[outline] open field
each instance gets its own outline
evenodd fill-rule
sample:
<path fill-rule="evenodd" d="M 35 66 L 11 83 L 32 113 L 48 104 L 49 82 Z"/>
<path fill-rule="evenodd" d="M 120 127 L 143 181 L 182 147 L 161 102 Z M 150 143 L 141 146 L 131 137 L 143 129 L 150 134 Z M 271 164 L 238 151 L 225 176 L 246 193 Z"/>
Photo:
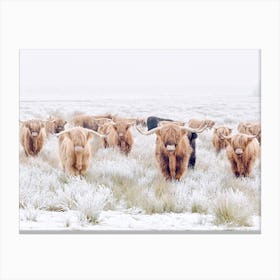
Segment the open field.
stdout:
<path fill-rule="evenodd" d="M 133 127 L 132 131 L 135 142 L 131 153 L 127 157 L 112 149 L 103 149 L 99 139 L 94 138 L 92 142 L 92 162 L 85 178 L 76 178 L 63 173 L 59 163 L 57 138 L 53 136 L 49 137 L 41 153 L 35 158 L 26 158 L 21 147 L 19 156 L 20 166 L 20 202 L 20 230 L 162 230 L 260 230 L 260 159 L 256 164 L 249 178 L 234 178 L 224 150 L 217 156 L 211 143 L 212 131 L 208 130 L 199 135 L 197 142 L 197 162 L 194 170 L 187 170 L 180 182 L 166 182 L 158 169 L 154 154 L 156 135 L 147 136 L 141 135 Z M 20 102 L 20 119 L 25 120 L 34 118 L 45 119 L 50 115 L 59 116 L 69 120 L 77 113 L 96 114 L 111 113 L 126 117 L 145 117 L 153 115 L 181 120 L 192 118 L 211 118 L 218 124 L 225 124 L 233 128 L 235 134 L 237 125 L 240 121 L 260 121 L 260 98 L 256 96 L 236 96 L 199 96 L 195 97 L 173 96 L 164 96 L 156 98 L 136 98 L 120 97 L 119 99 L 102 97 L 83 101 L 55 101 L 29 100 Z"/>

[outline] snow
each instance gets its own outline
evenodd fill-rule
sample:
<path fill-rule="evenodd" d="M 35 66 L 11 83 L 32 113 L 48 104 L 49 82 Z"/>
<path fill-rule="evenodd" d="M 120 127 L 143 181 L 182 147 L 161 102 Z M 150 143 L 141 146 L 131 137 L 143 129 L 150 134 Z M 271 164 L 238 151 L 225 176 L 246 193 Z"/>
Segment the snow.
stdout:
<path fill-rule="evenodd" d="M 208 130 L 202 133 L 197 140 L 197 162 L 195 170 L 188 170 L 179 182 L 166 182 L 157 167 L 154 155 L 155 143 L 155 135 L 147 136 L 139 134 L 134 127 L 132 131 L 135 141 L 131 154 L 127 157 L 112 149 L 103 149 L 99 139 L 94 138 L 92 142 L 92 159 L 90 167 L 85 178 L 75 178 L 64 173 L 59 165 L 57 137 L 50 136 L 41 153 L 35 158 L 26 158 L 21 147 L 20 152 L 20 230 L 44 230 L 88 231 L 109 230 L 183 231 L 219 231 L 223 230 L 260 231 L 260 161 L 257 162 L 250 177 L 246 178 L 236 178 L 231 174 L 230 166 L 224 151 L 217 156 L 211 143 L 212 131 Z M 20 100 L 20 119 L 25 120 L 34 118 L 45 119 L 51 114 L 70 120 L 77 113 L 94 114 L 103 114 L 108 112 L 126 117 L 146 117 L 152 115 L 186 121 L 190 118 L 213 119 L 217 125 L 226 124 L 236 132 L 237 124 L 242 121 L 260 121 L 260 98 L 256 96 L 236 95 L 229 96 L 207 95 L 200 96 L 168 95 L 145 97 L 97 97 L 90 100 Z M 231 213 L 231 220 L 223 222 L 218 216 L 222 207 Z"/>

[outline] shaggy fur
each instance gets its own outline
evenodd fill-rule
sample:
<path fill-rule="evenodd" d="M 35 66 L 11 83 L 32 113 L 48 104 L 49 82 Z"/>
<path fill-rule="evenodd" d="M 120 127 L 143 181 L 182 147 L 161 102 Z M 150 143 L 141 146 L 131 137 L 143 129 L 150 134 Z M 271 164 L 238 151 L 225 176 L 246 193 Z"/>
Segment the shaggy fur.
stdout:
<path fill-rule="evenodd" d="M 38 120 L 30 120 L 22 123 L 20 130 L 20 142 L 25 152 L 26 157 L 27 156 L 36 156 L 42 149 L 44 145 L 46 139 L 46 135 L 44 123 L 42 121 Z"/>
<path fill-rule="evenodd" d="M 88 169 L 90 161 L 91 156 L 90 141 L 89 141 L 93 135 L 81 127 L 77 127 L 70 130 L 64 133 L 59 136 L 59 155 L 61 164 L 64 170 L 68 173 L 72 175 L 85 175 Z"/>
<path fill-rule="evenodd" d="M 65 130 L 65 126 L 67 122 L 63 119 L 50 116 L 45 122 L 45 126 L 47 135 L 58 133 Z"/>
<path fill-rule="evenodd" d="M 179 180 L 185 172 L 187 164 L 189 161 L 191 155 L 192 149 L 186 136 L 187 130 L 182 130 L 180 126 L 173 124 L 165 124 L 160 130 L 156 132 L 157 136 L 156 143 L 156 148 L 155 155 L 161 171 L 163 175 L 167 180 L 174 179 Z M 175 146 L 175 150 L 168 149 L 169 146 Z"/>
<path fill-rule="evenodd" d="M 189 127 L 197 129 L 198 128 L 205 127 L 203 126 L 207 125 L 207 127 L 211 129 L 215 124 L 215 122 L 211 120 L 206 119 L 206 120 L 190 119 L 188 123 Z"/>
<path fill-rule="evenodd" d="M 233 174 L 237 177 L 243 176 L 245 177 L 249 176 L 253 168 L 254 164 L 256 160 L 259 155 L 259 144 L 256 138 L 252 138 L 245 134 L 237 134 L 227 139 L 228 144 L 227 151 L 227 155 L 230 162 Z"/>
<path fill-rule="evenodd" d="M 115 115 L 114 117 L 113 115 L 111 119 L 115 122 L 119 122 L 121 121 L 128 122 L 135 125 L 140 125 L 144 127 L 148 126 L 147 125 L 147 122 L 145 118 L 126 118 L 120 117 Z"/>
<path fill-rule="evenodd" d="M 196 140 L 198 136 L 197 133 L 192 132 L 188 132 L 187 135 L 189 142 L 190 146 L 191 144 L 192 151 L 188 164 L 188 168 L 190 168 L 194 169 L 196 161 Z M 175 121 L 170 119 L 166 119 L 154 116 L 151 116 L 147 118 L 147 126 L 148 130 L 150 130 L 157 127 L 158 125 L 163 124 L 163 125 L 167 123 L 168 122 L 173 122 L 179 125 L 184 125 L 184 123 L 182 122 Z"/>
<path fill-rule="evenodd" d="M 111 118 L 106 118 L 105 115 L 103 116 L 99 116 L 97 119 L 97 116 L 83 115 L 78 115 L 73 118 L 71 123 L 75 126 L 78 126 L 96 131 L 97 131 L 99 127 L 103 125 L 104 123 L 112 121 Z M 107 114 L 106 116 L 110 116 L 112 115 Z"/>
<path fill-rule="evenodd" d="M 214 128 L 213 138 L 212 139 L 212 143 L 215 149 L 217 154 L 221 151 L 221 150 L 226 148 L 228 144 L 226 140 L 225 140 L 223 136 L 229 136 L 231 133 L 232 131 L 233 130 L 225 126 L 220 126 L 222 127 Z"/>
<path fill-rule="evenodd" d="M 121 152 L 122 152 L 127 155 L 129 154 L 132 148 L 133 142 L 133 137 L 130 128 L 132 124 L 126 121 L 118 121 L 114 123 L 109 122 L 104 124 L 104 125 L 99 127 L 98 132 L 104 135 L 107 135 L 107 137 L 103 139 L 103 143 L 105 148 L 110 147 L 116 147 L 120 148 Z"/>
<path fill-rule="evenodd" d="M 119 116 L 108 113 L 103 115 L 97 115 L 93 117 L 96 119 L 103 118 L 110 119 L 115 122 L 120 121 L 125 121 L 138 125 L 147 126 L 147 122 L 145 118 L 127 118 L 119 117 Z"/>
<path fill-rule="evenodd" d="M 255 135 L 260 145 L 261 143 L 261 124 L 259 123 L 239 123 L 237 130 L 241 133 L 247 134 L 250 135 Z"/>

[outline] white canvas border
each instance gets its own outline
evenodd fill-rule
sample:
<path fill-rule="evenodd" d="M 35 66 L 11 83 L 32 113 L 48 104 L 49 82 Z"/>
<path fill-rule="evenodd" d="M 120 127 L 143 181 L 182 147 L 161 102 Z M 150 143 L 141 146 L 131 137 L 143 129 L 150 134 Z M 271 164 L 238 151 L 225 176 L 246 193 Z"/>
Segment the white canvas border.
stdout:
<path fill-rule="evenodd" d="M 1 275 L 2 279 L 140 279 L 272 279 L 279 279 L 279 150 L 279 1 L 273 1 L 161 1 L 144 2 L 86 1 L 1 1 L 1 197 Z M 246 48 L 262 50 L 262 120 L 263 127 L 262 166 L 262 233 L 258 235 L 132 235 L 46 235 L 20 235 L 18 231 L 18 130 L 18 50 L 23 48 L 142 48 L 200 48 Z"/>

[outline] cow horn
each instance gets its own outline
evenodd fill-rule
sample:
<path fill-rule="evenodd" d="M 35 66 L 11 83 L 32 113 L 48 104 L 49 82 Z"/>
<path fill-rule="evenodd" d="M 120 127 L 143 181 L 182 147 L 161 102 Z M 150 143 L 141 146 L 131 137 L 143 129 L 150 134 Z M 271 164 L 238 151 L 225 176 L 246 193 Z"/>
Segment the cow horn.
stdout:
<path fill-rule="evenodd" d="M 84 129 L 87 131 L 92 134 L 102 138 L 106 138 L 107 136 L 108 135 L 104 135 L 97 132 L 93 130 L 88 129 Z"/>
<path fill-rule="evenodd" d="M 190 126 L 187 127 L 185 126 L 181 128 L 181 130 L 186 131 L 192 132 L 195 133 L 200 133 L 204 131 L 208 126 L 206 124 L 204 127 L 196 129 L 192 128 L 188 127 Z"/>
<path fill-rule="evenodd" d="M 70 128 L 72 129 L 67 130 L 54 134 L 54 135 L 58 137 L 74 129 L 75 128 Z"/>
<path fill-rule="evenodd" d="M 138 131 L 139 132 L 144 135 L 150 135 L 156 132 L 157 130 L 158 132 L 161 128 L 162 127 L 157 127 L 148 131 L 145 131 L 140 128 L 141 127 L 136 126 L 136 128 Z"/>

